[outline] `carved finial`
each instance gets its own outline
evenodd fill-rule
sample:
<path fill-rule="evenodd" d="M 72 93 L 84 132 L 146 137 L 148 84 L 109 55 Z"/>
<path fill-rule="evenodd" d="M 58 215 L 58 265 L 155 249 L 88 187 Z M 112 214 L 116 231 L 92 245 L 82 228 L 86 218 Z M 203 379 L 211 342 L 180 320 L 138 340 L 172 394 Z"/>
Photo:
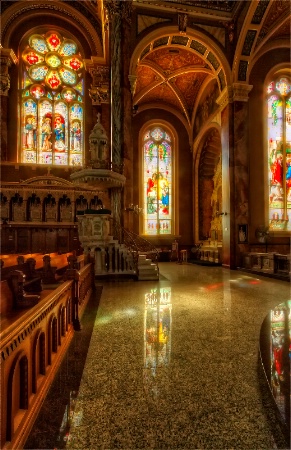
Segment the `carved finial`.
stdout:
<path fill-rule="evenodd" d="M 100 124 L 101 122 L 101 114 L 99 111 L 97 114 L 97 123 Z"/>

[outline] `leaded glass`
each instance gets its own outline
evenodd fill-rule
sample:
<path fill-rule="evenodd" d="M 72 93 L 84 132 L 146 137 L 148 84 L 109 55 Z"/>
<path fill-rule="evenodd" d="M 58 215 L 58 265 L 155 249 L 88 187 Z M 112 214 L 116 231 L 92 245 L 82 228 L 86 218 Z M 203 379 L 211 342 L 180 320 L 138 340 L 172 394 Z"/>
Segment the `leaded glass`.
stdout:
<path fill-rule="evenodd" d="M 48 48 L 44 38 L 40 35 L 34 35 L 30 37 L 28 42 L 29 42 L 30 47 L 31 47 L 35 50 L 43 54 L 48 52 Z"/>
<path fill-rule="evenodd" d="M 65 165 L 83 165 L 83 122 L 84 118 L 83 101 L 84 90 L 83 77 L 83 62 L 76 43 L 70 39 L 63 38 L 59 32 L 51 31 L 45 35 L 32 34 L 27 41 L 27 45 L 22 53 L 22 77 L 21 84 L 23 90 L 20 94 L 21 102 L 21 118 L 22 136 L 21 141 L 22 161 L 31 163 Z"/>
<path fill-rule="evenodd" d="M 290 83 L 289 83 L 287 78 L 282 78 L 276 83 L 276 87 L 277 91 L 279 91 L 281 95 L 285 96 L 289 91 L 290 93 L 291 88 Z"/>
<path fill-rule="evenodd" d="M 72 70 L 62 67 L 59 71 L 62 81 L 67 84 L 73 85 L 76 83 L 76 79 L 77 79 L 76 75 Z"/>
<path fill-rule="evenodd" d="M 59 67 L 62 63 L 61 59 L 60 58 L 57 53 L 53 52 L 49 52 L 46 56 L 45 59 L 46 63 L 51 67 L 54 68 L 54 69 Z"/>
<path fill-rule="evenodd" d="M 65 39 L 60 48 L 59 54 L 62 56 L 70 56 L 74 55 L 77 51 L 77 47 L 74 41 Z"/>
<path fill-rule="evenodd" d="M 270 229 L 275 230 L 291 230 L 291 144 L 291 128 L 290 124 L 291 108 L 290 98 L 286 98 L 288 92 L 290 92 L 290 83 L 287 77 L 282 77 L 278 80 L 273 80 L 269 85 L 267 89 L 268 97 L 267 103 L 268 107 L 268 157 L 269 179 L 269 213 Z"/>
<path fill-rule="evenodd" d="M 77 71 L 83 67 L 83 64 L 81 60 L 77 57 L 72 57 L 70 58 L 64 58 L 64 65 L 75 71 Z"/>
<path fill-rule="evenodd" d="M 30 91 L 31 95 L 37 99 L 38 99 L 44 96 L 45 94 L 45 90 L 43 86 L 39 85 L 32 85 L 30 89 Z"/>
<path fill-rule="evenodd" d="M 153 139 L 158 140 L 162 139 L 164 136 L 164 132 L 159 128 L 155 128 L 155 129 L 151 131 L 151 135 Z"/>
<path fill-rule="evenodd" d="M 160 128 L 155 128 L 147 131 L 144 135 L 143 157 L 144 161 L 144 204 L 145 208 L 144 233 L 149 235 L 164 234 L 171 234 L 172 230 L 172 159 L 171 155 L 172 149 L 168 141 L 162 140 L 165 136 L 165 131 Z"/>
<path fill-rule="evenodd" d="M 48 67 L 44 65 L 36 67 L 31 67 L 29 70 L 29 76 L 35 81 L 39 81 L 44 80 L 48 72 Z"/>
<path fill-rule="evenodd" d="M 46 41 L 49 48 L 49 50 L 54 51 L 58 51 L 58 48 L 59 50 L 61 44 L 61 40 L 58 34 L 56 33 L 50 33 L 47 37 Z"/>

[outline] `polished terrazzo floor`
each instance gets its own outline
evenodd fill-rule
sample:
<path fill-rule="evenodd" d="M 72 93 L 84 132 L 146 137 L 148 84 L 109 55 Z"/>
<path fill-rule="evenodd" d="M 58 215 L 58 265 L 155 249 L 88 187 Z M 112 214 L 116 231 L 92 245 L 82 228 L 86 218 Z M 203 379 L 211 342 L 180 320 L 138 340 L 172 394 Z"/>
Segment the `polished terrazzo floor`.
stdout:
<path fill-rule="evenodd" d="M 262 449 L 289 448 L 281 433 L 267 393 L 260 386 L 261 373 L 258 369 L 258 352 L 260 328 L 267 313 L 278 304 L 290 299 L 290 283 L 217 267 L 205 267 L 192 264 L 171 263 L 160 263 L 160 281 L 132 281 L 98 282 L 103 288 L 96 316 L 92 319 L 91 339 L 86 358 L 83 363 L 80 386 L 74 386 L 58 435 L 52 431 L 48 432 L 55 440 L 50 448 L 127 450 L 144 449 Z M 25 448 L 48 448 L 42 438 L 48 411 L 44 409 Z M 49 395 L 56 406 L 61 394 L 61 382 L 69 386 L 65 378 L 72 374 L 67 364 L 74 362 L 74 349 L 70 360 L 65 361 L 67 375 L 59 375 L 58 384 Z M 82 339 L 78 338 L 74 345 L 78 347 Z"/>

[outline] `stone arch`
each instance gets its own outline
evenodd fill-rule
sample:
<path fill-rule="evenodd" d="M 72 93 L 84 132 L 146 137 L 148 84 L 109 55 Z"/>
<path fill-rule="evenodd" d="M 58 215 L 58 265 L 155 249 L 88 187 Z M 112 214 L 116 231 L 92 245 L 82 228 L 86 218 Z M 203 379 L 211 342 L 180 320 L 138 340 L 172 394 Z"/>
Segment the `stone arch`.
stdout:
<path fill-rule="evenodd" d="M 220 127 L 216 124 L 210 124 L 196 144 L 194 151 L 194 183 L 193 187 L 195 195 L 194 202 L 194 220 L 195 242 L 209 238 L 210 227 L 213 213 L 211 201 L 214 185 L 213 178 L 215 174 L 217 166 L 220 160 L 221 154 L 221 146 Z"/>
<path fill-rule="evenodd" d="M 26 31 L 30 30 L 35 26 L 36 18 L 39 25 L 48 24 L 52 26 L 58 26 L 64 29 L 68 28 L 71 32 L 72 36 L 79 42 L 84 50 L 84 58 L 90 58 L 94 55 L 103 56 L 101 24 L 93 15 L 87 18 L 88 12 L 83 6 L 73 7 L 65 2 L 60 5 L 59 2 L 53 0 L 49 4 L 44 0 L 38 0 L 38 1 L 14 3 L 3 12 L 1 17 L 2 29 L 1 38 L 3 47 L 8 48 L 12 48 L 18 44 L 15 35 L 22 37 Z"/>
<path fill-rule="evenodd" d="M 193 40 L 209 49 L 219 63 L 219 67 L 223 70 L 225 79 L 225 84 L 227 85 L 231 84 L 232 76 L 230 67 L 226 57 L 222 49 L 215 41 L 211 39 L 202 32 L 197 30 L 193 30 L 189 28 L 186 35 L 189 39 Z M 142 39 L 138 43 L 133 51 L 130 63 L 129 74 L 130 76 L 134 76 L 136 73 L 136 68 L 141 56 L 143 51 L 149 47 L 150 47 L 151 43 L 166 36 L 170 36 L 177 35 L 177 26 L 164 26 L 160 28 L 149 33 Z M 200 57 L 203 56 L 201 53 L 197 53 Z M 208 51 L 207 54 L 205 57 L 206 58 L 208 54 Z"/>

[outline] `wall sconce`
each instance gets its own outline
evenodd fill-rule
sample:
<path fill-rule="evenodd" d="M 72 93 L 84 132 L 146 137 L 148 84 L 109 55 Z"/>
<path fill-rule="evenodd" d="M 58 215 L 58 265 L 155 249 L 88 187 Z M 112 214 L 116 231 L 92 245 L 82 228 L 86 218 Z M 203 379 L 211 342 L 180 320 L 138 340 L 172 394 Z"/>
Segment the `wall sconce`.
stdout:
<path fill-rule="evenodd" d="M 125 211 L 130 212 L 132 212 L 138 215 L 141 214 L 143 214 L 143 209 L 141 208 L 137 205 L 130 204 L 129 206 L 125 208 Z"/>

